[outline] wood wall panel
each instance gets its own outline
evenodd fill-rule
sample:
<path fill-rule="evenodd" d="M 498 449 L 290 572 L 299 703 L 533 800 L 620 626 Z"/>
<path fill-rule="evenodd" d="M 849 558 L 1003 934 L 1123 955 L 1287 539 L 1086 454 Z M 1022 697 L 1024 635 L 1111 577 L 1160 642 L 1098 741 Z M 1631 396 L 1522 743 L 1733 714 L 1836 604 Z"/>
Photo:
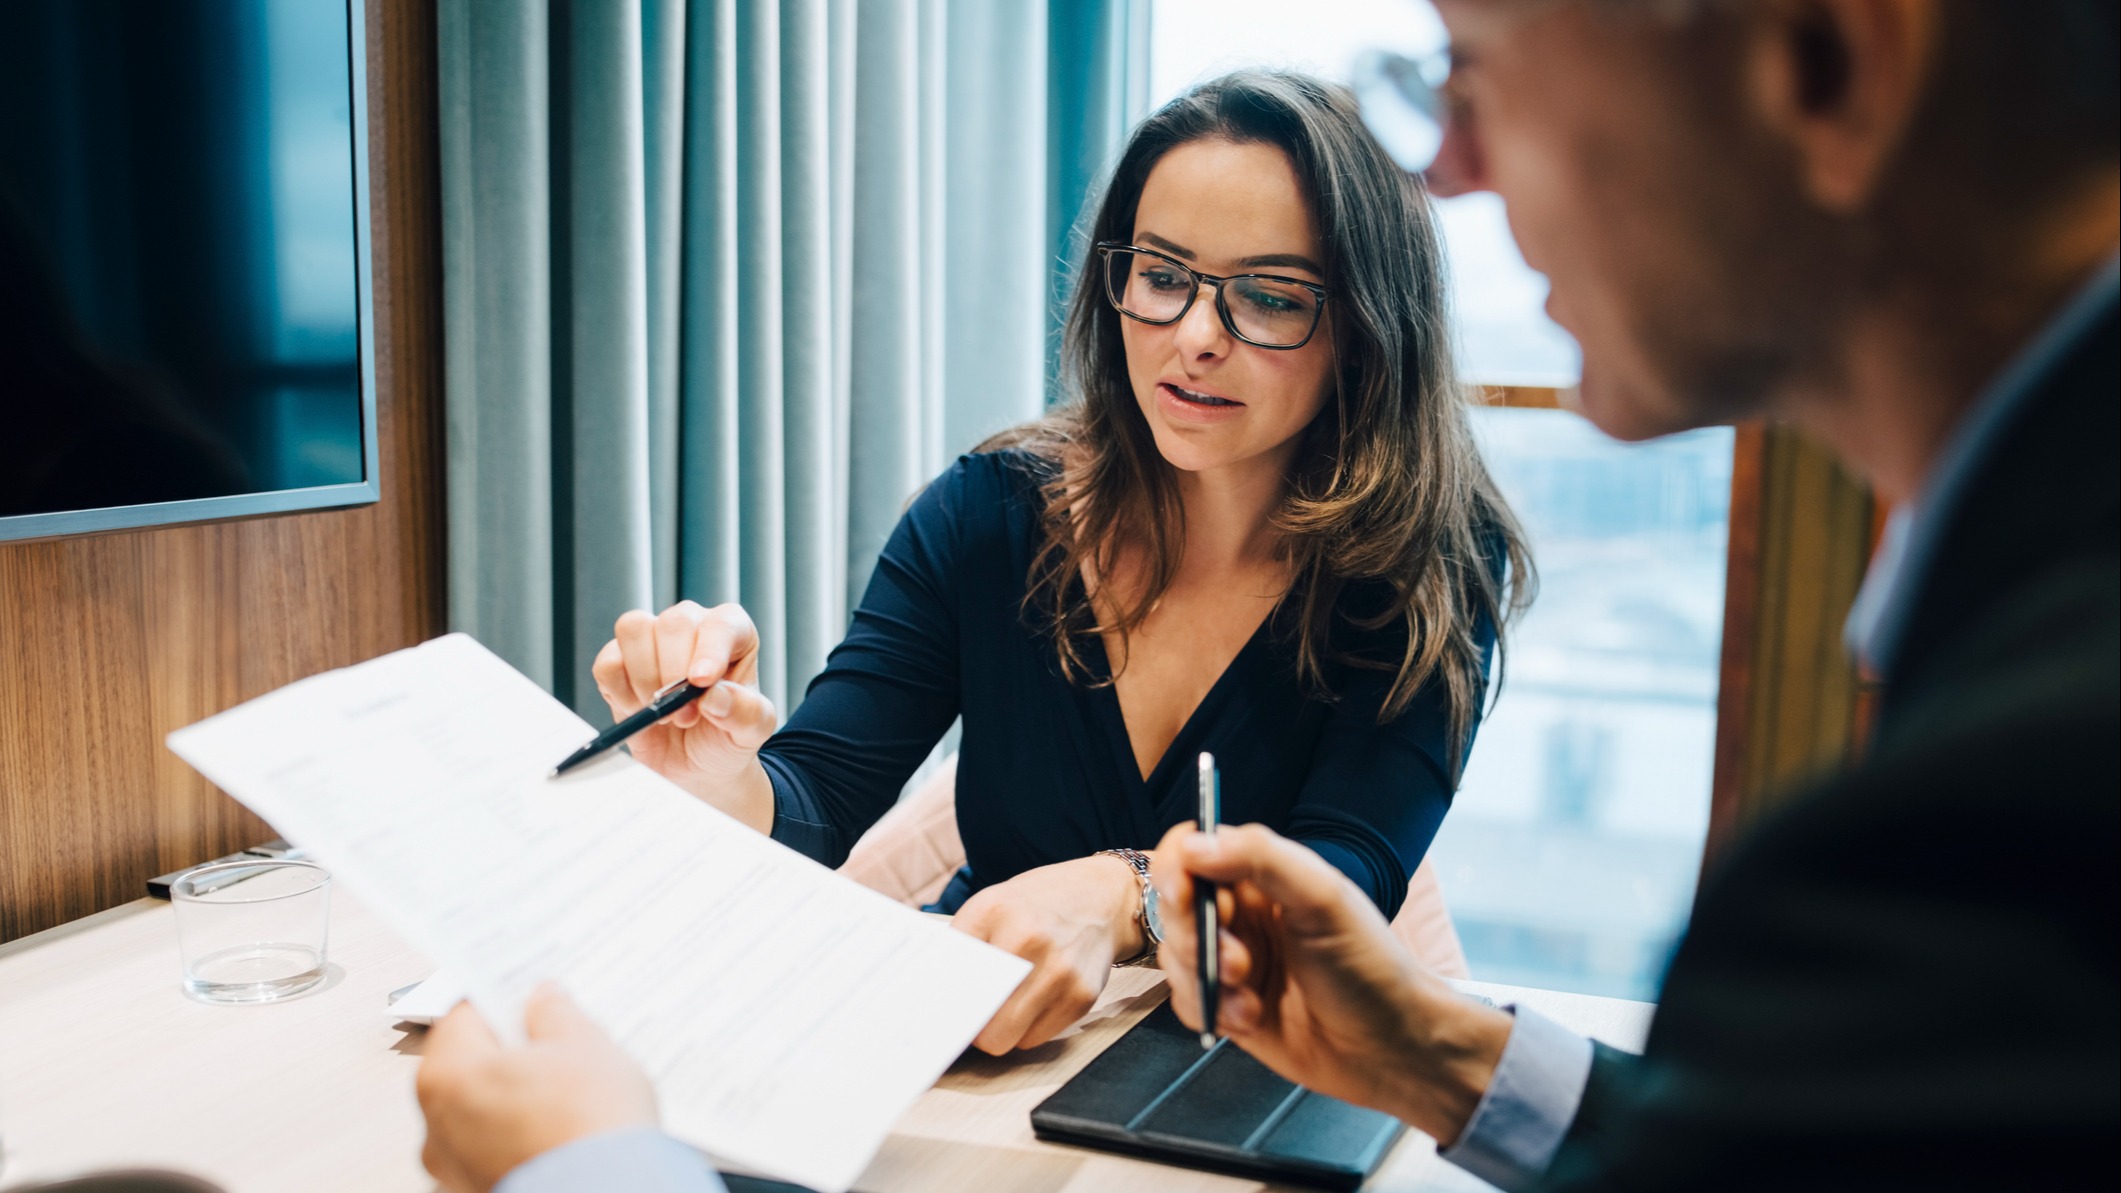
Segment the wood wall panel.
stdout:
<path fill-rule="evenodd" d="M 161 739 L 171 730 L 301 677 L 422 641 L 443 627 L 440 257 L 433 0 L 368 0 L 371 193 L 381 500 L 371 506 L 0 546 L 0 942 L 139 897 L 146 878 L 262 841 L 270 831 L 166 750 Z"/>
<path fill-rule="evenodd" d="M 1479 387 L 1480 404 L 1510 408 L 1551 409 L 1576 409 L 1575 389 L 1510 385 L 1491 385 Z"/>
<path fill-rule="evenodd" d="M 1786 428 L 1753 424 L 1738 428 L 1734 458 L 1724 630 L 1710 823 L 1705 848 L 1705 865 L 1748 823 L 1806 777 L 1844 761 L 1858 741 L 1862 720 L 1859 679 L 1842 642 L 1842 630 L 1874 544 L 1874 515 L 1869 491 L 1824 451 Z"/>

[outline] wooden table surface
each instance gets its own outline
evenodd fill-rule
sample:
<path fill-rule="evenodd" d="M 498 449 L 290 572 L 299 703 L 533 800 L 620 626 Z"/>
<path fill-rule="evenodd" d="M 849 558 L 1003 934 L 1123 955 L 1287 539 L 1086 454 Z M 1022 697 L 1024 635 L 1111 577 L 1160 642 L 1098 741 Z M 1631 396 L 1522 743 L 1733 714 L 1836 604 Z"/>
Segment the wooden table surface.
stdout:
<path fill-rule="evenodd" d="M 0 1185 L 137 1165 L 181 1170 L 211 1179 L 232 1193 L 421 1193 L 434 1187 L 416 1159 L 423 1131 L 411 1089 L 422 1030 L 396 1026 L 386 1009 L 387 992 L 425 977 L 432 967 L 343 891 L 334 891 L 329 945 L 330 969 L 322 987 L 283 1003 L 244 1007 L 204 1006 L 179 993 L 177 947 L 170 905 L 145 899 L 0 947 L 0 1145 L 7 1149 Z M 970 1053 L 908 1111 L 856 1188 L 866 1193 L 971 1189 L 988 1193 L 1250 1193 L 1285 1188 L 1038 1142 L 1028 1123 L 1029 1110 L 1163 999 L 1155 971 L 1119 970 L 1095 1011 L 1059 1041 L 1001 1060 Z M 1560 1022 L 1620 1047 L 1639 1048 L 1653 1008 L 1643 1003 L 1464 982 L 1471 990 L 1537 1007 Z M 1435 1157 L 1432 1140 L 1411 1130 L 1365 1189 L 1403 1193 L 1489 1188 Z"/>

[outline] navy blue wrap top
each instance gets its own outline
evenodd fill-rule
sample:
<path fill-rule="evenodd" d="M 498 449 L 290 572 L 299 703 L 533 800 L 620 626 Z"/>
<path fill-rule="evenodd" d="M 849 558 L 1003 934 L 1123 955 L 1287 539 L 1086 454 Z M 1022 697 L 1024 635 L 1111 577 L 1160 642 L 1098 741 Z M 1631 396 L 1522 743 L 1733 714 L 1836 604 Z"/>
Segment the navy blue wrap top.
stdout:
<path fill-rule="evenodd" d="M 1152 848 L 1169 827 L 1196 814 L 1196 755 L 1212 750 L 1221 769 L 1224 822 L 1261 822 L 1313 849 L 1355 881 L 1390 917 L 1449 806 L 1455 785 L 1446 690 L 1433 679 L 1391 722 L 1376 720 L 1393 672 L 1333 662 L 1326 675 L 1332 699 L 1307 691 L 1297 676 L 1293 627 L 1284 607 L 1266 620 L 1203 699 L 1146 780 L 1138 769 L 1114 689 L 1062 677 L 1050 632 L 1023 608 L 1030 565 L 1042 542 L 1040 485 L 1050 466 L 1021 450 L 963 456 L 915 500 L 885 546 L 847 634 L 786 724 L 760 751 L 777 798 L 773 837 L 825 864 L 839 865 L 861 834 L 892 806 L 903 785 L 956 718 L 964 718 L 955 802 L 968 864 L 943 900 L 947 912 L 971 892 L 1031 869 L 1117 847 Z M 1396 665 L 1407 641 L 1403 623 L 1363 632 L 1343 622 L 1337 646 Z M 1108 666 L 1100 639 L 1088 635 L 1081 656 L 1099 677 Z M 1485 616 L 1477 626 L 1484 664 L 1492 657 L 1494 629 Z M 1362 586 L 1350 585 L 1342 601 L 1361 601 Z"/>

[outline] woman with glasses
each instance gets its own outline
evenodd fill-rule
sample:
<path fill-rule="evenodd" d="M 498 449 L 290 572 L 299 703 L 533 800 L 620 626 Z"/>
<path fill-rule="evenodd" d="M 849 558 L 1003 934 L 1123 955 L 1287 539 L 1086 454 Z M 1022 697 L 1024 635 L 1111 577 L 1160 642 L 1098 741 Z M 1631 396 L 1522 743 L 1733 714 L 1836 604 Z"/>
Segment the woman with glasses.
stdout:
<path fill-rule="evenodd" d="M 737 607 L 628 613 L 594 665 L 599 688 L 620 717 L 680 678 L 714 689 L 633 744 L 636 757 L 724 811 L 828 865 L 839 865 L 956 718 L 963 717 L 956 814 L 968 861 L 938 901 L 961 928 L 1031 960 L 1036 968 L 976 1042 L 994 1054 L 1051 1040 L 1093 1004 L 1112 965 L 1151 960 L 1160 934 L 1145 850 L 1195 809 L 1196 758 L 1211 751 L 1220 765 L 1225 820 L 1264 823 L 1308 845 L 1355 880 L 1390 917 L 1449 805 L 1478 721 L 1500 626 L 1528 600 L 1531 570 L 1519 533 L 1475 452 L 1449 354 L 1439 251 L 1425 196 L 1363 126 L 1348 92 L 1295 74 L 1243 71 L 1203 85 L 1150 116 L 1135 133 L 1103 197 L 1065 329 L 1066 406 L 963 457 L 914 501 L 883 551 L 848 634 L 785 728 L 755 687 L 757 634 Z"/>

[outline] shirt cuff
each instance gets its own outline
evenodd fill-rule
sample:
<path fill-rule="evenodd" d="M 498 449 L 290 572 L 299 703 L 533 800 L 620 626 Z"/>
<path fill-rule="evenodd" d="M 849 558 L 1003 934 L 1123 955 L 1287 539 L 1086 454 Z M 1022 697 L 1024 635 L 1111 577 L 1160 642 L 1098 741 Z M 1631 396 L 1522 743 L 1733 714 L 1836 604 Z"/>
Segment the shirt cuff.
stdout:
<path fill-rule="evenodd" d="M 723 1193 L 724 1186 L 702 1154 L 654 1128 L 638 1127 L 589 1136 L 547 1151 L 516 1167 L 496 1185 L 493 1193 L 595 1193 L 602 1190 L 625 1189 L 632 1193 Z"/>
<path fill-rule="evenodd" d="M 1592 1042 L 1528 1008 L 1513 1005 L 1502 1008 L 1513 1013 L 1515 1021 L 1492 1080 L 1458 1140 L 1438 1154 L 1458 1167 L 1506 1191 L 1523 1190 L 1542 1176 L 1552 1161 L 1580 1106 L 1593 1062 Z"/>

